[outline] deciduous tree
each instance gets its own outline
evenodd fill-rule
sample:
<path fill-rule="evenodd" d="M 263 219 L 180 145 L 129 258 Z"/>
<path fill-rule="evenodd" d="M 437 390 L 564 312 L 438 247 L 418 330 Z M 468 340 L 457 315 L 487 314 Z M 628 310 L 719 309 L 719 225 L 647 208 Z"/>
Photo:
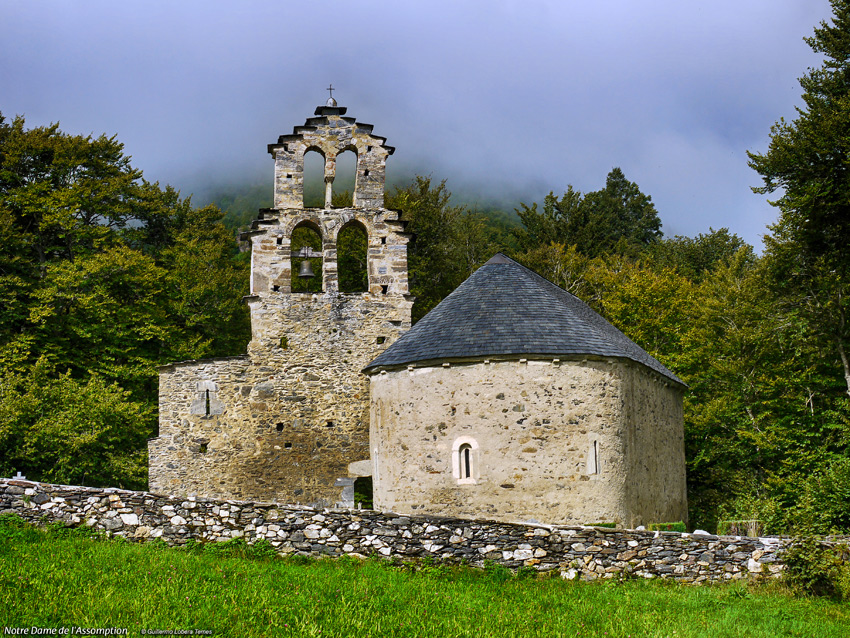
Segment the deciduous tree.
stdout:
<path fill-rule="evenodd" d="M 194 208 L 173 189 L 146 182 L 114 137 L 86 137 L 64 134 L 57 125 L 28 129 L 20 116 L 9 124 L 0 114 L 0 226 L 3 248 L 0 252 L 0 375 L 5 390 L 0 425 L 6 453 L 34 478 L 142 485 L 146 437 L 155 434 L 157 366 L 176 360 L 242 353 L 250 334 L 247 312 L 239 300 L 247 291 L 247 261 L 239 255 L 233 235 L 220 224 L 222 213 L 214 207 Z M 68 441 L 67 456 L 58 448 L 64 436 Z"/>

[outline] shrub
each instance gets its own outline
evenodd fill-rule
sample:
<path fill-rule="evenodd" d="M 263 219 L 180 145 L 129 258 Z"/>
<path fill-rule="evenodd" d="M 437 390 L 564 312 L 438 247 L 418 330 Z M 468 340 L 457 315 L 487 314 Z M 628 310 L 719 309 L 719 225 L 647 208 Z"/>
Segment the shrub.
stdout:
<path fill-rule="evenodd" d="M 203 551 L 215 556 L 244 557 L 248 556 L 248 546 L 243 537 L 235 537 L 223 542 L 207 543 L 203 544 Z"/>
<path fill-rule="evenodd" d="M 23 541 L 27 536 L 29 531 L 27 523 L 19 516 L 13 513 L 0 514 L 0 541 L 6 540 Z"/>
<path fill-rule="evenodd" d="M 143 546 L 146 550 L 155 551 L 162 551 L 172 549 L 161 537 L 157 537 L 152 540 L 147 541 Z"/>
<path fill-rule="evenodd" d="M 717 534 L 725 534 L 747 536 L 761 536 L 767 534 L 787 533 L 789 508 L 787 503 L 781 501 L 778 497 L 769 495 L 757 486 L 751 486 L 746 493 L 738 495 L 719 509 L 718 514 Z"/>
<path fill-rule="evenodd" d="M 488 576 L 497 582 L 503 582 L 511 578 L 513 574 L 510 569 L 503 565 L 488 560 L 484 562 L 483 569 Z"/>
<path fill-rule="evenodd" d="M 294 554 L 289 554 L 286 558 L 287 561 L 295 565 L 309 565 L 317 562 L 317 558 L 315 556 L 296 553 L 292 553 Z"/>
<path fill-rule="evenodd" d="M 723 520 L 718 522 L 717 531 L 717 535 L 730 535 L 739 536 L 758 537 L 763 535 L 764 525 L 762 521 L 754 519 L 748 520 Z"/>
<path fill-rule="evenodd" d="M 814 537 L 809 536 L 797 540 L 784 552 L 783 557 L 786 567 L 784 575 L 786 582 L 795 588 L 809 595 L 824 596 L 840 599 L 850 599 L 850 565 L 847 561 L 850 550 L 846 545 L 835 545 L 827 544 Z"/>
<path fill-rule="evenodd" d="M 205 550 L 205 545 L 194 538 L 190 538 L 187 542 L 178 547 L 182 550 L 192 554 L 202 554 Z"/>
<path fill-rule="evenodd" d="M 18 514 L 7 512 L 0 515 L 0 528 L 17 529 L 27 526 L 27 523 Z"/>
<path fill-rule="evenodd" d="M 104 532 L 85 525 L 70 525 L 60 521 L 56 521 L 50 523 L 45 526 L 45 530 L 49 536 L 56 538 L 85 538 L 95 540 L 103 540 L 106 536 Z M 114 540 L 124 537 L 114 536 Z"/>
<path fill-rule="evenodd" d="M 850 531 L 850 457 L 835 457 L 824 468 L 812 474 L 805 483 L 803 494 L 798 507 L 794 511 L 794 527 L 802 533 L 816 534 L 840 533 Z"/>
<path fill-rule="evenodd" d="M 0 386 L 0 475 L 11 476 L 13 470 L 22 471 L 32 480 L 74 485 L 111 486 L 134 489 L 145 489 L 147 482 L 147 455 L 145 441 L 150 434 L 154 410 L 150 405 L 132 400 L 129 392 L 101 377 L 92 375 L 85 379 L 73 378 L 70 373 L 58 373 L 44 357 L 26 374 L 3 372 Z"/>
<path fill-rule="evenodd" d="M 277 557 L 277 550 L 271 542 L 265 538 L 261 538 L 254 543 L 248 546 L 247 553 L 250 557 L 257 559 L 272 559 Z"/>
<path fill-rule="evenodd" d="M 538 571 L 533 567 L 524 565 L 519 567 L 516 573 L 516 578 L 519 580 L 533 579 L 536 578 Z"/>

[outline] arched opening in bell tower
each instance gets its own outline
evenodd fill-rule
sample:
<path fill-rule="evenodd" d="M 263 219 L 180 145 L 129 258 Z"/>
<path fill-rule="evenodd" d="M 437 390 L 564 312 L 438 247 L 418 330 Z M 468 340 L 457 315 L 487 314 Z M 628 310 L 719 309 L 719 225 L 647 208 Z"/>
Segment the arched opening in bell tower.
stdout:
<path fill-rule="evenodd" d="M 313 222 L 306 220 L 296 225 L 292 232 L 291 239 L 291 292 L 296 293 L 319 293 L 323 291 L 323 278 L 322 239 L 319 227 Z"/>
<path fill-rule="evenodd" d="M 306 150 L 304 154 L 303 165 L 303 204 L 304 208 L 324 208 L 325 186 L 324 178 L 325 168 L 325 157 L 323 152 L 317 147 L 311 147 Z"/>
<path fill-rule="evenodd" d="M 339 232 L 337 239 L 337 263 L 340 292 L 350 293 L 365 292 L 369 291 L 367 254 L 368 256 L 368 236 L 365 228 L 359 221 L 351 220 Z"/>
<path fill-rule="evenodd" d="M 353 203 L 353 195 L 355 187 L 355 176 L 357 164 L 357 157 L 355 147 L 348 147 L 338 154 L 336 158 L 336 172 L 332 189 L 332 206 L 335 208 L 345 208 L 352 207 Z"/>

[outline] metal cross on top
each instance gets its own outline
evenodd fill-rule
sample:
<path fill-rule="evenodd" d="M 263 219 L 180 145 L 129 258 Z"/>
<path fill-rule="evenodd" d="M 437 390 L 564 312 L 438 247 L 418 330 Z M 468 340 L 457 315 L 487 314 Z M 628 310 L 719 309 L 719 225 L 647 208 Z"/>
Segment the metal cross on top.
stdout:
<path fill-rule="evenodd" d="M 335 89 L 331 86 L 333 85 L 331 83 L 328 88 L 325 90 L 328 90 L 330 94 L 330 98 L 333 99 L 332 91 Z"/>

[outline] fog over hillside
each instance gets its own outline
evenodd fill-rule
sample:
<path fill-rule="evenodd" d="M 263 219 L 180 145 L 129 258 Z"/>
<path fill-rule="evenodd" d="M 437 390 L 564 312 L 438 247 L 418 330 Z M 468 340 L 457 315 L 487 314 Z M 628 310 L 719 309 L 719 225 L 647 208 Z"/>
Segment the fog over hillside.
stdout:
<path fill-rule="evenodd" d="M 66 132 L 116 135 L 148 177 L 201 196 L 224 186 L 268 180 L 273 168 L 265 146 L 304 121 L 327 97 L 330 82 L 341 105 L 398 149 L 388 165 L 390 182 L 428 173 L 464 199 L 508 204 L 542 199 L 550 189 L 561 194 L 570 183 L 583 192 L 600 189 L 610 168 L 618 166 L 653 199 L 663 219 L 665 236 L 697 233 L 724 226 L 758 246 L 766 225 L 777 218 L 773 207 L 749 189 L 760 181 L 747 164 L 746 150 L 764 151 L 771 124 L 783 116 L 793 118 L 801 91 L 796 79 L 820 61 L 803 40 L 830 13 L 828 0 L 719 0 L 709 3 L 609 0 L 594 3 L 532 2 L 336 2 L 154 2 L 96 0 L 83 3 L 0 3 L 0 109 L 6 116 L 25 115 L 30 126 L 59 121 Z"/>

